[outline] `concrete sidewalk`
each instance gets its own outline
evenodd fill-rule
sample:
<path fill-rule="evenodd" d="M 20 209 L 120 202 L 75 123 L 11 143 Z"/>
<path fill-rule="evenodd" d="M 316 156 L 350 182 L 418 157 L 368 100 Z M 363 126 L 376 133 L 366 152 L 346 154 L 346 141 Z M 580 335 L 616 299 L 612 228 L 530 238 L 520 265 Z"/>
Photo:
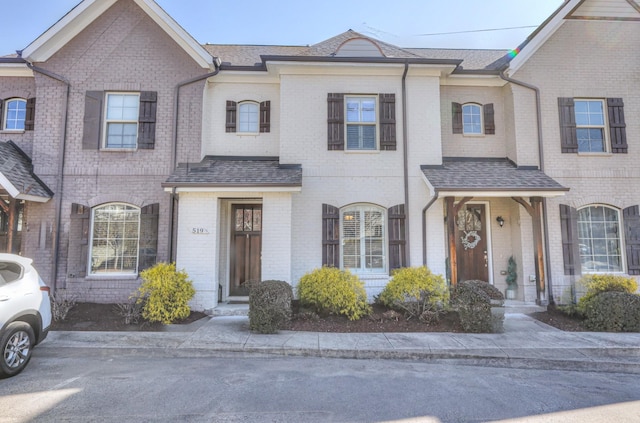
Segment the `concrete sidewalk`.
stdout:
<path fill-rule="evenodd" d="M 405 359 L 458 362 L 472 364 L 510 367 L 623 372 L 640 374 L 640 333 L 563 332 L 520 313 L 506 313 L 505 318 L 505 332 L 501 334 L 423 333 L 324 333 L 283 331 L 277 334 L 267 335 L 251 333 L 248 328 L 248 318 L 244 316 L 226 316 L 208 317 L 189 325 L 169 326 L 164 332 L 99 332 L 61 331 L 51 332 L 46 340 L 34 350 L 34 354 L 45 354 L 62 349 L 95 351 L 100 349 L 110 353 L 114 351 L 125 354 L 163 354 L 179 357 L 225 356 L 242 354 L 251 355 L 309 356 L 362 359 L 367 358 L 390 359 Z"/>

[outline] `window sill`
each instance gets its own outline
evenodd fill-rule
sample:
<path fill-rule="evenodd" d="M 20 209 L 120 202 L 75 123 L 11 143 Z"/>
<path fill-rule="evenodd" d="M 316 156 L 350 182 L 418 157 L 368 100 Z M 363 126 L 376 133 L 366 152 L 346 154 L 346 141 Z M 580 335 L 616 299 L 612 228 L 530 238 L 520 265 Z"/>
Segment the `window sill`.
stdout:
<path fill-rule="evenodd" d="M 613 156 L 613 153 L 609 152 L 578 152 L 577 154 L 578 156 L 595 157 L 609 157 Z"/>
<path fill-rule="evenodd" d="M 94 274 L 88 275 L 83 279 L 88 280 L 109 280 L 113 279 L 122 280 L 134 280 L 138 279 L 138 274 L 119 274 L 113 273 L 115 274 Z"/>
<path fill-rule="evenodd" d="M 236 135 L 242 137 L 256 137 L 260 135 L 260 133 L 258 132 L 236 132 Z"/>
<path fill-rule="evenodd" d="M 474 133 L 466 134 L 464 133 L 462 134 L 464 138 L 485 138 L 486 136 L 487 135 L 483 133 L 477 134 L 472 134 Z"/>
<path fill-rule="evenodd" d="M 104 148 L 104 147 L 99 150 L 102 152 L 135 152 L 139 149 L 135 148 Z"/>
<path fill-rule="evenodd" d="M 27 131 L 23 130 L 17 130 L 3 129 L 5 130 L 0 130 L 0 134 L 23 134 Z"/>
<path fill-rule="evenodd" d="M 380 152 L 380 150 L 346 150 L 345 148 L 344 152 L 350 154 L 379 154 Z"/>

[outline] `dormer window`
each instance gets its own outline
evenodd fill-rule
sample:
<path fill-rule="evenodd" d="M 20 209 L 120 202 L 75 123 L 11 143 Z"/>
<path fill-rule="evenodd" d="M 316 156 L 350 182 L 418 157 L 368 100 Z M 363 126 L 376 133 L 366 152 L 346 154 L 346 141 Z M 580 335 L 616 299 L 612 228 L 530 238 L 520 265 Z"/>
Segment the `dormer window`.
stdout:
<path fill-rule="evenodd" d="M 481 106 L 477 104 L 465 104 L 462 106 L 463 128 L 463 134 L 470 135 L 482 135 L 482 113 Z"/>
<path fill-rule="evenodd" d="M 238 132 L 243 133 L 259 133 L 259 105 L 254 102 L 241 102 L 238 106 Z"/>
<path fill-rule="evenodd" d="M 5 101 L 4 104 L 5 112 L 4 112 L 2 129 L 10 131 L 21 131 L 25 130 L 26 107 L 27 103 L 25 99 L 11 99 Z"/>
<path fill-rule="evenodd" d="M 228 133 L 251 134 L 270 133 L 270 101 L 264 101 L 259 103 L 255 101 L 243 101 L 238 103 L 229 99 L 226 103 L 226 120 L 225 131 Z"/>
<path fill-rule="evenodd" d="M 453 102 L 452 105 L 452 133 L 474 136 L 485 135 L 495 135 L 494 108 L 492 103 L 485 104 L 473 103 L 466 103 L 462 104 Z"/>

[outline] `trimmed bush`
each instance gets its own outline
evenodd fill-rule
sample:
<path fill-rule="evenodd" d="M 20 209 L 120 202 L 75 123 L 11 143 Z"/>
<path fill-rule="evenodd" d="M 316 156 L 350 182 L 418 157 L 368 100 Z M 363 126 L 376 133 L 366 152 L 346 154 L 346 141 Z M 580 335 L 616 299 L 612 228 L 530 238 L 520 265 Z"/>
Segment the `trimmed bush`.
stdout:
<path fill-rule="evenodd" d="M 195 290 L 185 271 L 177 271 L 174 263 L 160 263 L 140 273 L 143 282 L 139 289 L 140 295 L 138 301 L 143 305 L 142 317 L 151 322 L 160 322 L 164 324 L 170 324 L 175 321 L 187 318 L 190 314 L 189 302 L 195 294 Z"/>
<path fill-rule="evenodd" d="M 493 285 L 481 280 L 469 280 L 462 282 L 462 284 L 469 285 L 481 290 L 487 294 L 491 300 L 504 301 L 504 296 L 502 292 Z"/>
<path fill-rule="evenodd" d="M 584 315 L 591 299 L 600 293 L 605 292 L 617 292 L 634 293 L 638 287 L 636 280 L 634 278 L 617 275 L 607 274 L 595 274 L 591 275 L 585 275 L 577 282 L 586 288 L 586 294 L 578 300 L 577 308 L 580 313 Z"/>
<path fill-rule="evenodd" d="M 494 333 L 503 331 L 503 324 L 504 314 L 492 315 L 492 299 L 489 293 L 499 302 L 498 294 L 503 298 L 501 292 L 486 282 L 473 280 L 458 283 L 453 293 L 453 303 L 459 316 L 461 324 L 465 332 L 480 333 Z"/>
<path fill-rule="evenodd" d="M 291 305 L 293 297 L 293 291 L 291 285 L 283 281 L 269 280 L 253 285 L 249 294 L 249 324 L 250 330 L 265 334 L 272 333 L 276 333 L 283 323 L 291 320 L 292 309 Z"/>
<path fill-rule="evenodd" d="M 304 275 L 300 280 L 297 289 L 298 296 L 301 306 L 311 308 L 320 314 L 332 314 L 343 315 L 352 320 L 357 320 L 371 313 L 371 308 L 367 301 L 364 285 L 356 275 L 336 268 L 322 267 Z"/>
<path fill-rule="evenodd" d="M 419 267 L 403 268 L 394 271 L 391 281 L 384 288 L 378 298 L 378 302 L 390 308 L 403 312 L 406 318 L 417 317 L 427 321 L 438 319 L 438 312 L 444 309 L 449 300 L 449 290 L 443 277 L 432 273 L 426 266 Z"/>
<path fill-rule="evenodd" d="M 589 301 L 585 303 L 584 316 L 585 314 L 585 326 L 590 330 L 596 331 L 617 332 L 640 332 L 640 296 L 638 295 L 626 292 L 609 291 L 599 293 L 591 297 Z"/>

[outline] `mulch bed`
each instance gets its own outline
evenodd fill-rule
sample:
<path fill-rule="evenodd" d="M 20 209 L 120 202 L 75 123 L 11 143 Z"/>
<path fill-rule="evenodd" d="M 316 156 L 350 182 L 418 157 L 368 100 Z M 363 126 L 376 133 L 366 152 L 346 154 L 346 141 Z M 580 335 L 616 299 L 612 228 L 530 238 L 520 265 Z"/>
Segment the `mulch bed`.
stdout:
<path fill-rule="evenodd" d="M 325 316 L 316 320 L 307 318 L 296 313 L 295 307 L 292 321 L 282 328 L 283 330 L 322 332 L 362 333 L 381 332 L 447 332 L 458 333 L 463 332 L 458 316 L 456 312 L 449 312 L 442 314 L 437 322 L 427 324 L 415 318 L 407 320 L 402 315 L 395 319 L 389 319 L 382 316 L 388 310 L 374 303 L 372 315 L 356 321 L 351 321 L 342 316 Z M 58 331 L 160 331 L 164 325 L 158 323 L 150 323 L 143 320 L 136 324 L 125 324 L 124 317 L 120 315 L 115 304 L 77 303 L 69 312 L 65 320 L 53 322 L 51 330 Z M 548 311 L 534 313 L 530 316 L 540 321 L 565 331 L 586 331 L 581 320 L 567 315 L 556 309 L 550 307 Z M 205 313 L 197 312 L 192 312 L 188 318 L 175 324 L 187 324 L 206 317 Z"/>

